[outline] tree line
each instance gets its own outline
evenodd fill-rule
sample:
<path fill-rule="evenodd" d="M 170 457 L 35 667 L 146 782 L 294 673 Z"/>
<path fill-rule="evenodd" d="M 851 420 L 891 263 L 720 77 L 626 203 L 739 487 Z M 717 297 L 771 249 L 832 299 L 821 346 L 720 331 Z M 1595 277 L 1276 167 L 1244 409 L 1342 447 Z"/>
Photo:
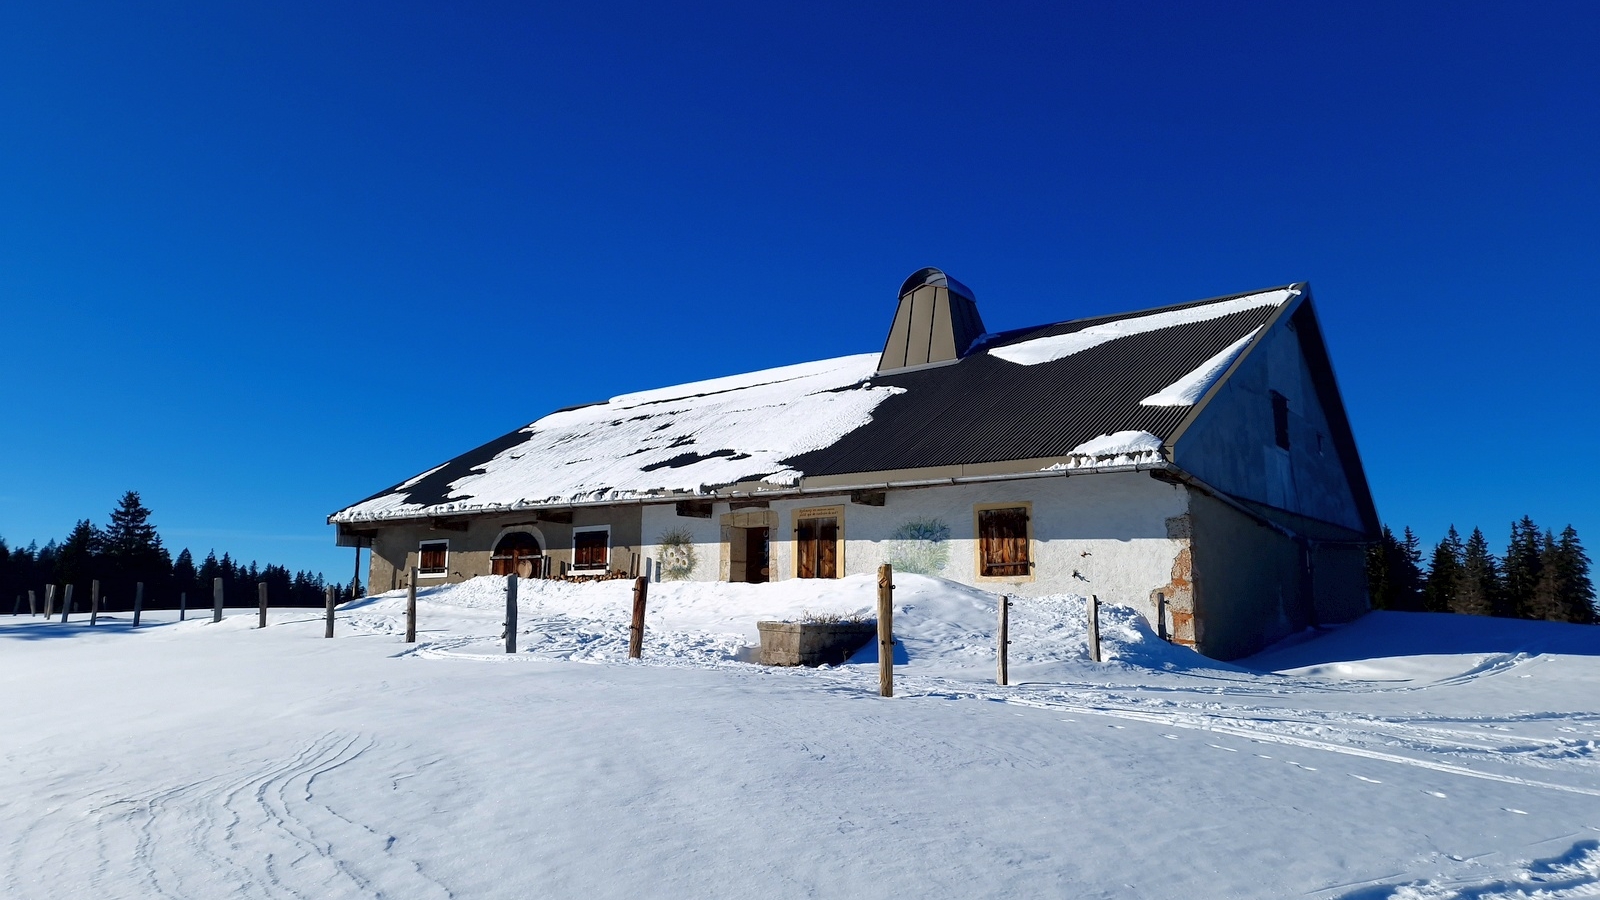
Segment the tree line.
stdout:
<path fill-rule="evenodd" d="M 1424 564 L 1420 541 L 1408 526 L 1399 538 L 1385 525 L 1380 540 L 1367 551 L 1368 587 L 1374 608 L 1458 613 L 1600 625 L 1588 557 L 1575 530 L 1570 524 L 1558 535 L 1525 517 L 1512 525 L 1506 553 L 1496 558 L 1479 527 L 1464 542 L 1453 524 Z"/>
<path fill-rule="evenodd" d="M 191 608 L 211 606 L 215 578 L 222 578 L 226 603 L 233 606 L 255 605 L 259 583 L 267 583 L 270 606 L 321 607 L 325 601 L 325 588 L 334 587 L 338 603 L 352 598 L 351 585 L 329 584 L 321 574 L 274 565 L 245 564 L 224 553 L 219 560 L 213 549 L 198 566 L 186 547 L 173 558 L 160 537 L 138 492 L 128 491 L 111 513 L 108 525 L 101 529 L 88 520 L 80 520 L 64 540 L 12 548 L 0 536 L 0 610 L 11 612 L 19 603 L 26 610 L 27 592 L 32 590 L 42 605 L 45 584 L 75 585 L 74 606 L 88 603 L 92 582 L 100 582 L 102 609 L 132 609 L 137 584 L 143 583 L 145 608 L 177 608 L 184 593 Z"/>

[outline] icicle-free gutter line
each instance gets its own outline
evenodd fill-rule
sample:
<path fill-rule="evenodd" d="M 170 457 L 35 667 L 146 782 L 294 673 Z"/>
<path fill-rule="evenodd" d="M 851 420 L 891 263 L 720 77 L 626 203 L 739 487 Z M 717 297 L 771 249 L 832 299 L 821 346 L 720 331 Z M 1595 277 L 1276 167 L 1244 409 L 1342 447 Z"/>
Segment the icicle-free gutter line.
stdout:
<path fill-rule="evenodd" d="M 715 502 L 838 494 L 860 491 L 921 488 L 961 484 L 1010 481 L 1083 475 L 1110 474 L 1162 470 L 1172 464 L 1163 462 L 1141 463 L 1108 466 L 1082 467 L 984 475 L 952 476 L 940 478 L 776 489 L 771 491 L 622 498 L 611 500 L 581 501 L 548 505 L 507 506 L 498 505 L 416 514 L 341 520 L 337 524 L 415 522 L 443 516 L 489 515 L 525 512 L 556 511 L 611 506 L 639 506 L 698 500 Z"/>

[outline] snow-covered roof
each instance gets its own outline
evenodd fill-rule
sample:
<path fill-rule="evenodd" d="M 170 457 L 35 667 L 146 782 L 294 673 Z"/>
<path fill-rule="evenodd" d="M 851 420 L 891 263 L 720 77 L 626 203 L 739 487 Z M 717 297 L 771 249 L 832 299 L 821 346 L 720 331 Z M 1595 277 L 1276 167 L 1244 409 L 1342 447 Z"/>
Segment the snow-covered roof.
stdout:
<path fill-rule="evenodd" d="M 712 496 L 734 485 L 775 490 L 792 489 L 808 478 L 1016 460 L 1047 460 L 1040 471 L 1083 470 L 1160 462 L 1163 441 L 1226 371 L 1276 311 L 1301 294 L 1291 286 L 1131 314 L 1072 321 L 986 336 L 958 363 L 875 376 L 878 354 L 861 354 L 618 396 L 606 402 L 558 411 L 336 513 L 329 520 L 342 523 L 442 516 L 579 504 Z"/>

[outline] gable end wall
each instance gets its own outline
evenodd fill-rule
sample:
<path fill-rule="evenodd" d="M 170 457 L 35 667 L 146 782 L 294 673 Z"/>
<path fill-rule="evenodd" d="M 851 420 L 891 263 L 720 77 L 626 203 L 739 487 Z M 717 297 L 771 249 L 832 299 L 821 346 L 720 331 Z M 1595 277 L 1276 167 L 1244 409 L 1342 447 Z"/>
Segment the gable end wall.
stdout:
<path fill-rule="evenodd" d="M 1212 487 L 1234 497 L 1343 527 L 1357 536 L 1366 529 L 1347 472 L 1291 318 L 1280 319 L 1218 391 L 1174 447 L 1174 462 Z M 1277 446 L 1271 393 L 1275 392 L 1288 399 L 1289 450 Z"/>

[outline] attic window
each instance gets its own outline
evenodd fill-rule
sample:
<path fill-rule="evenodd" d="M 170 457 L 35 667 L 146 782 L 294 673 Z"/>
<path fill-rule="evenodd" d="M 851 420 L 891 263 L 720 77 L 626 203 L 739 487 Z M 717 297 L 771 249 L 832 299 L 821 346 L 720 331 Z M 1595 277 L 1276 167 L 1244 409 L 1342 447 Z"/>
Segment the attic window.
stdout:
<path fill-rule="evenodd" d="M 573 536 L 573 569 L 583 570 L 606 569 L 609 561 L 609 526 L 600 526 L 579 530 L 575 529 Z"/>
<path fill-rule="evenodd" d="M 426 577 L 439 577 L 448 574 L 448 541 L 427 541 L 419 544 L 418 559 L 418 575 Z"/>
<path fill-rule="evenodd" d="M 1290 446 L 1289 434 L 1288 399 L 1275 391 L 1270 391 L 1270 395 L 1272 406 L 1275 441 L 1278 447 L 1288 450 Z"/>

